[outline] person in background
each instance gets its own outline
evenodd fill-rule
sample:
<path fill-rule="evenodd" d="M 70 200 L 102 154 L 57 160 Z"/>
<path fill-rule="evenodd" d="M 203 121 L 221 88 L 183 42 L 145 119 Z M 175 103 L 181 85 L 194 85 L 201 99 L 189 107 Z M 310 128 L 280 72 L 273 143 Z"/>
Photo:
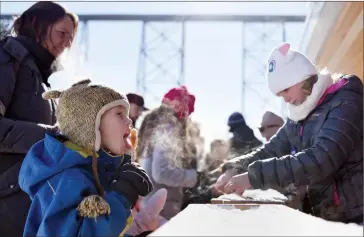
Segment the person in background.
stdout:
<path fill-rule="evenodd" d="M 53 72 L 63 69 L 56 59 L 72 44 L 78 28 L 78 17 L 57 3 L 46 1 L 42 1 L 34 4 L 15 19 L 12 28 L 13 36 L 3 34 L 0 43 L 0 174 L 0 236 L 22 236 L 26 219 L 30 204 L 29 196 L 21 190 L 18 184 L 18 174 L 25 155 L 33 144 L 44 138 L 45 132 L 57 131 L 55 114 L 56 106 L 55 100 L 44 101 L 41 94 L 51 88 L 48 79 Z"/>
<path fill-rule="evenodd" d="M 204 168 L 209 172 L 214 170 L 220 166 L 225 160 L 227 160 L 229 149 L 229 147 L 226 141 L 220 139 L 216 139 L 211 142 L 210 147 L 210 152 L 205 156 L 204 163 Z"/>
<path fill-rule="evenodd" d="M 238 157 L 224 164 L 222 168 L 223 172 L 216 184 L 217 188 L 227 193 L 242 193 L 249 188 L 259 189 L 278 188 L 292 186 L 296 189 L 305 187 L 310 204 L 312 214 L 328 220 L 348 223 L 352 222 L 361 224 L 363 220 L 363 83 L 356 75 L 337 75 L 328 73 L 327 70 L 318 71 L 315 65 L 302 53 L 290 49 L 290 44 L 285 43 L 273 49 L 269 57 L 267 75 L 268 86 L 272 93 L 283 98 L 288 105 L 288 120 L 285 124 L 271 140 L 261 148 L 247 155 Z"/>
<path fill-rule="evenodd" d="M 197 158 L 196 164 L 192 165 L 192 167 L 196 167 L 196 169 L 198 169 L 203 158 L 204 154 L 204 146 L 205 140 L 203 136 L 201 134 L 200 123 L 199 123 L 196 121 L 191 120 L 191 126 L 188 127 L 187 133 L 190 138 L 191 138 L 190 141 L 191 149 L 196 149 L 195 153 L 196 155 L 196 160 Z"/>
<path fill-rule="evenodd" d="M 148 109 L 144 107 L 144 98 L 141 96 L 137 94 L 133 93 L 129 93 L 126 95 L 130 105 L 130 112 L 129 117 L 132 119 L 133 125 L 134 128 L 136 126 L 136 122 L 143 112 L 148 110 Z"/>
<path fill-rule="evenodd" d="M 262 120 L 261 125 L 259 128 L 259 130 L 262 136 L 263 137 L 268 141 L 270 140 L 272 136 L 276 134 L 279 129 L 283 126 L 284 122 L 284 120 L 273 112 L 267 111 L 263 116 Z"/>
<path fill-rule="evenodd" d="M 238 112 L 233 112 L 229 117 L 228 121 L 229 131 L 234 135 L 229 141 L 229 145 L 230 149 L 229 154 L 229 158 L 231 158 L 248 153 L 253 149 L 257 147 L 262 145 L 262 142 L 258 140 L 255 136 L 253 131 L 246 123 L 244 118 L 242 114 Z"/>
<path fill-rule="evenodd" d="M 162 102 L 160 106 L 150 111 L 145 117 L 141 125 L 138 138 L 139 142 L 137 149 L 137 157 L 143 160 L 143 166 L 152 179 L 153 184 L 156 189 L 165 188 L 168 192 L 166 203 L 160 215 L 169 220 L 181 211 L 181 207 L 184 196 L 183 191 L 184 188 L 192 188 L 198 185 L 200 176 L 196 169 L 187 167 L 197 162 L 196 149 L 193 145 L 193 140 L 188 131 L 190 131 L 191 121 L 189 117 L 194 110 L 195 96 L 190 93 L 184 85 L 180 87 L 173 88 L 164 95 Z M 142 201 L 148 201 L 153 192 Z"/>

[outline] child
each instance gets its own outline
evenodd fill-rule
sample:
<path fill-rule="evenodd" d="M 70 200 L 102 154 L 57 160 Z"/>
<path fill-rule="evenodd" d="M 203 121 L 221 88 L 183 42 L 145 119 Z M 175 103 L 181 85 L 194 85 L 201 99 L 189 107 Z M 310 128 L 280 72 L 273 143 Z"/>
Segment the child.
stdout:
<path fill-rule="evenodd" d="M 184 85 L 180 87 L 173 88 L 168 92 L 165 95 L 160 106 L 150 111 L 144 118 L 139 131 L 139 145 L 137 149 L 137 156 L 144 160 L 143 164 L 145 169 L 150 176 L 153 183 L 156 188 L 165 188 L 168 192 L 166 203 L 160 215 L 169 220 L 180 212 L 184 197 L 183 188 L 194 188 L 198 186 L 201 174 L 195 169 L 188 167 L 193 161 L 197 161 L 196 151 L 194 141 L 188 131 L 192 125 L 189 117 L 194 112 L 195 96 L 190 93 Z M 152 194 L 149 194 L 143 201 L 148 201 Z"/>
<path fill-rule="evenodd" d="M 226 193 L 243 193 L 247 188 L 264 189 L 284 189 L 289 188 L 290 192 L 302 189 L 306 190 L 309 203 L 311 208 L 306 208 L 314 215 L 332 221 L 363 223 L 363 83 L 357 76 L 353 75 L 340 76 L 328 73 L 327 70 L 318 71 L 315 65 L 303 54 L 290 48 L 290 44 L 285 43 L 273 49 L 270 55 L 266 75 L 269 89 L 272 93 L 281 97 L 285 100 L 288 110 L 288 120 L 271 140 L 262 147 L 249 154 L 235 158 L 226 163 L 222 167 L 223 172 L 215 186 Z"/>
<path fill-rule="evenodd" d="M 153 186 L 146 172 L 138 165 L 132 162 L 129 153 L 132 148 L 129 139 L 131 128 L 131 121 L 128 116 L 129 110 L 129 104 L 126 97 L 109 88 L 98 85 L 90 85 L 91 80 L 83 80 L 64 91 L 49 91 L 43 94 L 44 99 L 59 98 L 57 112 L 60 134 L 56 135 L 46 134 L 45 138 L 34 145 L 27 154 L 20 171 L 19 180 L 20 187 L 30 196 L 32 203 L 27 219 L 23 235 L 28 236 L 116 236 L 123 235 L 132 221 L 131 210 L 140 196 L 146 196 L 152 191 Z"/>

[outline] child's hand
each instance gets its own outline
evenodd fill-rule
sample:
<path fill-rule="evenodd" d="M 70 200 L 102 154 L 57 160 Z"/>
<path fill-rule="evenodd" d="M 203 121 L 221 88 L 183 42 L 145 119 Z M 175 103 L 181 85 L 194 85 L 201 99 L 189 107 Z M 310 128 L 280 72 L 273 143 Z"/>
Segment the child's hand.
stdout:
<path fill-rule="evenodd" d="M 233 176 L 224 187 L 224 192 L 228 194 L 232 193 L 236 193 L 240 195 L 242 195 L 245 191 L 245 190 L 250 188 L 251 186 L 248 174 L 247 172 L 245 173 Z"/>
<path fill-rule="evenodd" d="M 127 197 L 133 207 L 137 201 L 139 196 L 146 196 L 153 190 L 153 186 L 151 181 L 149 177 L 143 168 L 138 165 L 138 164 L 134 162 L 132 163 L 127 163 L 121 166 L 118 170 L 117 176 L 115 180 L 111 184 L 111 189 Z"/>
<path fill-rule="evenodd" d="M 224 191 L 224 188 L 225 186 L 232 177 L 237 174 L 236 170 L 232 169 L 228 169 L 219 177 L 215 185 L 214 186 L 217 190 L 222 191 Z"/>

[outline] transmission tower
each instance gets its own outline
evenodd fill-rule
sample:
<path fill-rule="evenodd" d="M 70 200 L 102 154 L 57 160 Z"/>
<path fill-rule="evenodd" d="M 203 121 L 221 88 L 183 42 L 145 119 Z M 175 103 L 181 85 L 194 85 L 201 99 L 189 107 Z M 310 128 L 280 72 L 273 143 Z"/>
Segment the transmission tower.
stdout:
<path fill-rule="evenodd" d="M 144 96 L 147 101 L 153 101 L 155 102 L 160 100 L 160 96 L 176 85 L 184 85 L 184 66 L 185 44 L 185 21 L 179 22 L 143 22 L 142 27 L 139 62 L 137 74 L 137 92 Z"/>
<path fill-rule="evenodd" d="M 83 24 L 79 45 L 81 45 L 81 50 L 85 61 L 88 57 L 88 23 L 92 21 L 138 21 L 142 23 L 142 27 L 139 62 L 137 73 L 137 91 L 145 97 L 147 101 L 160 101 L 162 95 L 169 89 L 177 85 L 181 85 L 185 83 L 184 73 L 185 43 L 185 24 L 188 22 L 242 22 L 242 28 L 242 112 L 245 113 L 257 107 L 255 101 L 247 102 L 245 98 L 251 98 L 255 96 L 263 102 L 263 107 L 280 108 L 281 114 L 284 114 L 282 103 L 274 106 L 272 100 L 267 98 L 270 93 L 266 86 L 261 86 L 265 83 L 264 76 L 266 63 L 268 55 L 271 49 L 278 44 L 286 40 L 286 23 L 295 22 L 302 24 L 305 20 L 305 16 L 273 15 L 161 15 L 79 15 L 79 19 Z M 0 18 L 10 20 L 14 14 L 1 14 Z"/>
<path fill-rule="evenodd" d="M 257 104 L 253 98 L 259 98 L 262 102 L 261 109 L 273 108 L 283 116 L 286 114 L 284 101 L 278 100 L 273 101 L 271 94 L 266 85 L 265 73 L 269 54 L 272 49 L 279 44 L 286 41 L 286 26 L 285 22 L 249 22 L 247 23 L 243 23 L 242 32 L 243 41 L 242 58 L 242 112 L 245 114 L 255 108 L 256 108 Z M 247 103 L 248 98 L 253 101 L 251 103 Z M 245 66 L 249 64 L 249 68 Z"/>

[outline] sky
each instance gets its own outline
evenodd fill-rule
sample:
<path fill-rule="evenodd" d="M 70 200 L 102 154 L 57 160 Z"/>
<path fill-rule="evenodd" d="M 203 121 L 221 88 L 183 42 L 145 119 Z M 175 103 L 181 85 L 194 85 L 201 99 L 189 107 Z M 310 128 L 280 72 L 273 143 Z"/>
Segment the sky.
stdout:
<path fill-rule="evenodd" d="M 246 24 L 245 29 L 245 34 L 242 33 L 242 23 L 187 23 L 185 38 L 185 69 L 184 80 L 187 87 L 196 97 L 195 111 L 191 117 L 201 124 L 201 131 L 206 141 L 206 148 L 212 140 L 218 138 L 226 139 L 231 135 L 228 133 L 227 120 L 230 114 L 236 111 L 242 112 L 248 125 L 253 128 L 257 137 L 261 139 L 257 128 L 265 111 L 269 110 L 285 117 L 285 109 L 281 100 L 270 93 L 265 83 L 263 64 L 268 60 L 269 51 L 282 41 L 282 29 L 277 24 Z M 89 77 L 95 82 L 105 84 L 123 93 L 136 92 L 137 74 L 142 70 L 138 66 L 141 41 L 142 23 L 138 22 L 116 22 L 101 21 L 89 23 L 87 30 L 88 34 L 87 61 L 83 56 L 83 49 L 86 44 L 82 39 L 83 28 L 81 24 L 74 46 L 64 58 L 65 71 L 56 73 L 50 77 L 52 88 L 59 89 L 67 88 L 72 83 L 81 78 Z M 69 10 L 77 14 L 214 14 L 281 15 L 306 15 L 308 11 L 308 2 L 64 2 L 58 1 Z M 160 99 L 168 90 L 176 85 L 177 80 L 174 76 L 167 77 L 160 74 L 148 74 L 146 86 L 150 92 L 145 94 L 146 106 L 152 108 L 160 105 Z M 152 27 L 146 27 L 146 38 L 150 48 L 148 52 L 149 56 L 160 63 L 164 62 L 172 54 L 177 52 L 178 47 L 172 47 L 172 43 L 159 40 L 152 42 L 156 35 Z M 299 48 L 305 23 L 286 23 L 286 41 L 290 42 L 292 48 Z M 1 1 L 0 10 L 2 14 L 20 14 L 35 2 L 18 1 L 6 2 Z M 164 29 L 168 37 L 180 45 L 181 37 L 180 23 L 153 23 L 153 27 L 159 30 Z M 164 64 L 171 72 L 178 76 L 180 61 L 176 56 L 168 65 Z M 263 44 L 258 40 L 262 32 L 267 36 Z M 248 52 L 243 59 L 243 43 Z M 147 63 L 147 71 L 152 70 L 152 63 Z M 243 76 L 246 80 L 243 94 Z"/>

